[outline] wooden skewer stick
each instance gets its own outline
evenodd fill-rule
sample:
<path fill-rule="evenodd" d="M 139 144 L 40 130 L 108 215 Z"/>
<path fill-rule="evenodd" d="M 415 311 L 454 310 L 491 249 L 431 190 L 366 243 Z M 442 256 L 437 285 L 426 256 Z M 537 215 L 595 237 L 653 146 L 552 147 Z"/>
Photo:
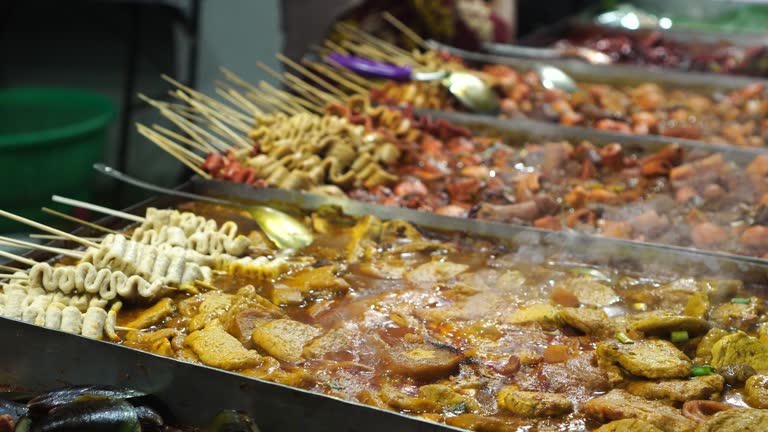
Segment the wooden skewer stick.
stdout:
<path fill-rule="evenodd" d="M 117 231 L 113 230 L 91 222 L 72 216 L 68 215 L 52 209 L 46 207 L 42 207 L 42 211 L 82 225 L 104 232 L 112 234 L 117 234 Z"/>
<path fill-rule="evenodd" d="M 280 100 L 292 107 L 300 113 L 306 113 L 309 111 L 296 101 L 296 97 L 285 92 L 277 89 L 267 83 L 263 81 L 258 85 L 261 89 L 279 100 Z"/>
<path fill-rule="evenodd" d="M 259 114 L 263 114 L 264 112 L 261 108 L 255 105 L 246 99 L 238 92 L 231 88 L 225 89 L 224 86 L 219 85 L 219 89 L 218 87 L 215 92 L 224 98 L 234 104 L 240 104 L 247 108 L 248 112 L 253 116 Z M 252 124 L 253 120 L 251 117 L 250 121 Z"/>
<path fill-rule="evenodd" d="M 237 134 L 230 129 L 220 121 L 216 117 L 212 110 L 208 107 L 188 97 L 182 93 L 180 96 L 184 97 L 187 102 L 198 110 L 202 114 L 208 118 L 208 120 L 220 129 L 224 131 L 227 136 L 232 139 L 241 146 L 249 149 L 252 145 L 239 134 Z"/>
<path fill-rule="evenodd" d="M 16 274 L 0 274 L 0 279 L 17 280 L 23 279 L 27 279 L 30 278 L 26 275 Z"/>
<path fill-rule="evenodd" d="M 313 81 L 331 93 L 342 98 L 346 98 L 346 95 L 341 91 L 330 83 L 326 81 L 306 68 L 287 57 L 279 53 L 276 55 L 279 60 Z"/>
<path fill-rule="evenodd" d="M 54 202 L 90 210 L 100 213 L 140 223 L 145 222 L 145 218 L 139 216 L 90 203 L 56 195 L 52 195 L 52 201 Z"/>
<path fill-rule="evenodd" d="M 38 262 L 31 259 L 20 256 L 6 251 L 0 250 L 0 256 L 13 260 L 20 263 L 32 266 L 38 264 Z M 0 212 L 4 212 L 1 209 Z"/>
<path fill-rule="evenodd" d="M 203 147 L 210 147 L 214 151 L 228 151 L 232 149 L 232 146 L 203 129 L 196 124 L 183 117 L 176 114 L 168 110 L 161 110 L 161 113 L 194 139 Z"/>
<path fill-rule="evenodd" d="M 361 29 L 353 27 L 348 24 L 342 24 L 369 43 L 383 50 L 391 53 L 395 56 L 402 59 L 413 59 L 413 54 L 407 50 L 400 47 L 390 42 L 372 34 Z"/>
<path fill-rule="evenodd" d="M 430 48 L 424 39 L 411 29 L 395 17 L 389 12 L 385 12 L 381 15 L 385 20 L 395 27 L 400 31 L 407 37 L 422 48 L 429 50 Z"/>
<path fill-rule="evenodd" d="M 203 100 L 208 104 L 212 105 L 224 110 L 233 111 L 233 108 L 226 105 L 208 96 L 201 92 L 195 90 L 181 83 L 166 75 L 161 75 L 162 78 L 174 85 L 180 89 L 196 98 Z"/>
<path fill-rule="evenodd" d="M 23 270 L 13 267 L 4 265 L 0 265 L 0 270 L 8 271 L 12 272 L 16 272 L 23 271 Z"/>
<path fill-rule="evenodd" d="M 56 241 L 69 240 L 62 236 L 46 234 L 29 234 L 29 238 L 44 240 L 52 240 Z M 95 242 L 99 242 L 103 240 L 103 238 L 97 237 L 80 237 L 80 238 L 93 241 Z"/>
<path fill-rule="evenodd" d="M 307 66 L 314 69 L 320 73 L 335 80 L 339 84 L 349 89 L 353 92 L 361 94 L 366 94 L 368 90 L 365 88 L 353 82 L 332 69 L 331 67 L 310 61 L 303 58 L 302 62 Z"/>
<path fill-rule="evenodd" d="M 87 247 L 99 248 L 98 244 L 91 241 L 82 239 L 76 236 L 40 223 L 31 220 L 8 212 L 0 209 L 0 215 L 5 217 L 28 225 L 47 232 L 63 236 L 71 240 L 79 243 Z"/>
<path fill-rule="evenodd" d="M 310 85 L 299 77 L 293 74 L 289 73 L 284 73 L 285 78 L 289 81 L 293 83 L 297 86 L 305 89 L 310 92 L 314 92 L 315 96 L 323 100 L 322 104 L 333 103 L 339 103 L 343 101 L 334 95 L 320 90 Z"/>
<path fill-rule="evenodd" d="M 143 125 L 137 123 L 137 128 L 138 132 L 156 144 L 161 148 L 198 174 L 207 179 L 213 178 L 206 172 L 199 168 L 198 164 L 191 160 L 184 154 L 182 150 L 186 150 L 181 146 L 172 142 L 172 141 L 157 133 Z"/>
<path fill-rule="evenodd" d="M 152 128 L 158 132 L 166 135 L 173 139 L 180 141 L 204 153 L 209 153 L 214 149 L 207 149 L 206 147 L 200 146 L 197 142 L 175 132 L 171 130 L 156 124 L 152 124 Z"/>
<path fill-rule="evenodd" d="M 205 158 L 194 152 L 177 143 L 169 138 L 163 135 L 159 132 L 140 124 L 137 124 L 137 128 L 143 129 L 146 132 L 162 139 L 163 140 L 173 144 L 174 147 L 183 155 L 194 162 L 200 165 L 205 161 Z"/>
<path fill-rule="evenodd" d="M 320 99 L 311 92 L 297 86 L 293 86 L 286 78 L 270 68 L 262 62 L 258 62 L 257 66 L 269 74 L 288 87 L 301 94 L 302 97 L 290 95 L 296 103 L 300 105 L 309 111 L 317 113 L 322 113 L 322 100 Z M 289 94 L 286 91 L 285 94 Z"/>
<path fill-rule="evenodd" d="M 47 246 L 15 239 L 2 236 L 0 236 L 0 243 L 35 250 L 40 250 L 58 254 L 78 259 L 82 258 L 84 254 L 82 252 L 66 249 Z"/>

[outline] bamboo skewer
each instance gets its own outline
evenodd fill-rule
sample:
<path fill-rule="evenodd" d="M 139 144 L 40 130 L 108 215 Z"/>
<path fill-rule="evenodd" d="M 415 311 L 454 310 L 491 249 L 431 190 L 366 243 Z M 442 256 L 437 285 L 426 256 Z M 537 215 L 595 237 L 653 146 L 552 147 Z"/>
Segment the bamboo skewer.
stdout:
<path fill-rule="evenodd" d="M 204 147 L 209 147 L 215 151 L 228 151 L 232 150 L 232 146 L 211 134 L 190 121 L 179 116 L 168 110 L 161 110 L 161 113 L 178 126 Z M 207 139 L 203 139 L 204 136 Z"/>
<path fill-rule="evenodd" d="M 152 127 L 154 130 L 171 138 L 182 142 L 189 146 L 198 150 L 206 154 L 211 152 L 210 148 L 208 148 L 201 146 L 195 141 L 159 125 L 153 123 Z"/>
<path fill-rule="evenodd" d="M 296 96 L 292 95 L 289 93 L 281 91 L 275 88 L 266 82 L 262 81 L 259 86 L 265 93 L 270 94 L 275 98 L 285 103 L 295 109 L 299 113 L 308 113 L 308 110 L 299 104 L 296 100 Z"/>
<path fill-rule="evenodd" d="M 8 252 L 0 250 L 0 256 L 7 258 L 20 263 L 33 266 L 39 263 L 31 259 L 27 258 Z"/>
<path fill-rule="evenodd" d="M 24 275 L 18 274 L 0 274 L 0 279 L 14 280 L 29 279 L 29 278 L 25 273 Z"/>
<path fill-rule="evenodd" d="M 28 225 L 47 232 L 63 236 L 71 240 L 79 243 L 87 247 L 92 247 L 99 248 L 98 244 L 88 240 L 82 239 L 74 235 L 65 232 L 28 219 L 8 212 L 0 209 L 0 215 L 5 217 Z"/>
<path fill-rule="evenodd" d="M 333 94 L 341 98 L 346 98 L 346 95 L 337 88 L 320 77 L 301 65 L 281 54 L 276 54 L 279 60 L 313 81 Z"/>
<path fill-rule="evenodd" d="M 57 203 L 63 204 L 90 210 L 104 214 L 140 223 L 145 222 L 145 218 L 135 215 L 112 209 L 83 201 L 77 200 L 56 195 L 53 195 L 51 200 Z"/>
<path fill-rule="evenodd" d="M 24 241 L 6 237 L 0 235 L 0 243 L 15 246 L 26 248 L 26 249 L 39 250 L 58 254 L 78 259 L 82 258 L 84 253 L 67 249 L 52 247 Z"/>
<path fill-rule="evenodd" d="M 288 79 L 279 73 L 272 69 L 262 62 L 257 62 L 257 67 L 258 67 L 276 79 L 288 87 L 299 93 L 303 96 L 303 104 L 308 108 L 318 113 L 322 113 L 322 109 L 323 101 L 312 93 L 301 87 L 293 85 Z"/>
<path fill-rule="evenodd" d="M 61 241 L 66 241 L 70 239 L 62 236 L 46 234 L 29 234 L 29 238 L 36 239 L 44 240 Z M 79 237 L 86 240 L 90 240 L 95 242 L 99 242 L 103 240 L 103 238 L 97 237 Z"/>
<path fill-rule="evenodd" d="M 221 110 L 228 111 L 234 111 L 232 108 L 208 96 L 203 93 L 184 85 L 170 77 L 166 75 L 162 75 L 162 78 L 192 96 L 205 102 L 206 104 L 214 106 Z"/>
<path fill-rule="evenodd" d="M 91 222 L 72 216 L 68 215 L 46 207 L 42 207 L 42 211 L 82 225 L 104 232 L 114 234 L 118 231 L 113 230 Z"/>
<path fill-rule="evenodd" d="M 314 69 L 320 73 L 331 78 L 354 93 L 365 94 L 369 91 L 365 88 L 353 82 L 345 77 L 339 72 L 334 70 L 329 66 L 313 62 L 303 58 L 302 62 L 309 67 Z"/>
<path fill-rule="evenodd" d="M 233 139 L 241 146 L 246 148 L 250 148 L 250 144 L 241 137 L 243 136 L 234 133 L 213 115 L 211 110 L 204 105 L 190 98 L 185 93 L 179 93 L 179 96 L 206 117 L 212 123 L 220 129 L 224 131 L 226 135 Z"/>
<path fill-rule="evenodd" d="M 13 272 L 23 271 L 23 270 L 13 267 L 4 265 L 0 265 L 0 270 L 8 271 Z"/>
<path fill-rule="evenodd" d="M 137 124 L 137 128 L 138 132 L 153 142 L 161 148 L 173 156 L 185 165 L 206 179 L 211 179 L 212 177 L 198 166 L 194 161 L 189 159 L 189 155 L 191 154 L 198 158 L 202 159 L 201 157 L 190 152 L 179 145 L 141 124 Z M 185 149 L 190 154 L 184 154 Z"/>
<path fill-rule="evenodd" d="M 381 15 L 385 20 L 396 28 L 415 43 L 424 49 L 431 49 L 427 43 L 424 39 L 411 29 L 395 17 L 389 12 L 385 12 Z"/>

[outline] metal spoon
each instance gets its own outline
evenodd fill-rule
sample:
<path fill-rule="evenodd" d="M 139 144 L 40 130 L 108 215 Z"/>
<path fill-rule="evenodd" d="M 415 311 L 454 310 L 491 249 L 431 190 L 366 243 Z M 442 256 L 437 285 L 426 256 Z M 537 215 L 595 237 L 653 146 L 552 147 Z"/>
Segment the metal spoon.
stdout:
<path fill-rule="evenodd" d="M 309 245 L 314 241 L 313 233 L 305 224 L 288 214 L 273 208 L 264 206 L 250 206 L 235 202 L 162 187 L 132 177 L 102 163 L 92 165 L 96 171 L 124 182 L 143 189 L 167 195 L 177 196 L 189 199 L 242 208 L 248 211 L 267 237 L 280 249 L 300 249 Z"/>
<path fill-rule="evenodd" d="M 414 72 L 410 66 L 402 66 L 374 61 L 367 58 L 331 53 L 327 57 L 332 61 L 354 72 L 362 75 L 401 81 L 439 81 L 461 104 L 472 112 L 493 114 L 497 112 L 499 107 L 498 97 L 489 84 L 474 74 L 466 72 L 435 71 L 431 72 Z"/>
<path fill-rule="evenodd" d="M 430 40 L 426 43 L 433 49 L 446 52 L 452 55 L 468 60 L 489 64 L 497 63 L 498 64 L 506 65 L 525 70 L 532 70 L 538 74 L 542 86 L 548 89 L 559 89 L 568 93 L 573 93 L 578 87 L 575 80 L 562 70 L 554 66 L 531 61 L 524 59 L 517 59 L 506 56 L 494 55 L 464 50 L 437 42 L 433 40 Z"/>
<path fill-rule="evenodd" d="M 490 43 L 482 43 L 483 49 L 492 54 L 527 58 L 546 59 L 579 58 L 591 64 L 612 64 L 612 58 L 608 55 L 594 49 L 586 47 L 543 48 L 531 47 L 510 44 Z"/>

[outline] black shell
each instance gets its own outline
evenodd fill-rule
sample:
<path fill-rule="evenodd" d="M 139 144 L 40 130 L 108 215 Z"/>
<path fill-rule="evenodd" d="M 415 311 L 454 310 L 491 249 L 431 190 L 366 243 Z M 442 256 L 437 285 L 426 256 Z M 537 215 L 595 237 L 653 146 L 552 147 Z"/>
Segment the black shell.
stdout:
<path fill-rule="evenodd" d="M 87 432 L 140 432 L 141 428 L 136 410 L 130 403 L 118 399 L 98 398 L 84 398 L 67 404 L 58 406 L 47 415 L 33 421 L 32 432 L 72 432 L 76 431 Z"/>
<path fill-rule="evenodd" d="M 31 411 L 40 412 L 47 412 L 54 408 L 74 401 L 85 396 L 93 396 L 110 398 L 115 399 L 128 399 L 145 396 L 145 393 L 130 389 L 99 385 L 87 385 L 83 386 L 71 386 L 51 391 L 40 395 L 30 400 L 27 405 Z"/>
<path fill-rule="evenodd" d="M 251 418 L 247 414 L 232 410 L 223 410 L 214 419 L 208 432 L 260 432 L 259 429 Z"/>

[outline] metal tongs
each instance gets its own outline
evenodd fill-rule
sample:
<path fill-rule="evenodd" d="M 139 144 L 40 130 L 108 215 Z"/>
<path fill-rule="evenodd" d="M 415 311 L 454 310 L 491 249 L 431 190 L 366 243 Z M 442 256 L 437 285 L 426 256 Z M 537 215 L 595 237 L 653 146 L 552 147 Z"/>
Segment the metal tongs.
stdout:
<path fill-rule="evenodd" d="M 286 213 L 270 207 L 247 205 L 237 202 L 170 189 L 155 185 L 132 177 L 102 163 L 93 164 L 95 170 L 110 177 L 143 189 L 163 194 L 222 205 L 242 208 L 247 210 L 269 239 L 280 249 L 300 249 L 309 245 L 314 241 L 313 232 L 302 222 Z"/>
<path fill-rule="evenodd" d="M 403 66 L 374 61 L 366 58 L 335 53 L 330 53 L 327 59 L 351 71 L 361 75 L 398 81 L 439 81 L 457 101 L 472 112 L 481 113 L 497 113 L 499 106 L 498 97 L 489 84 L 474 74 L 466 72 L 453 72 L 444 70 L 424 72 L 414 71 L 411 66 Z"/>
<path fill-rule="evenodd" d="M 530 47 L 510 44 L 492 43 L 483 43 L 481 48 L 490 53 L 496 55 L 549 60 L 556 60 L 568 58 L 575 58 L 583 60 L 591 64 L 611 64 L 613 60 L 610 56 L 592 48 L 580 47 L 544 48 Z"/>

